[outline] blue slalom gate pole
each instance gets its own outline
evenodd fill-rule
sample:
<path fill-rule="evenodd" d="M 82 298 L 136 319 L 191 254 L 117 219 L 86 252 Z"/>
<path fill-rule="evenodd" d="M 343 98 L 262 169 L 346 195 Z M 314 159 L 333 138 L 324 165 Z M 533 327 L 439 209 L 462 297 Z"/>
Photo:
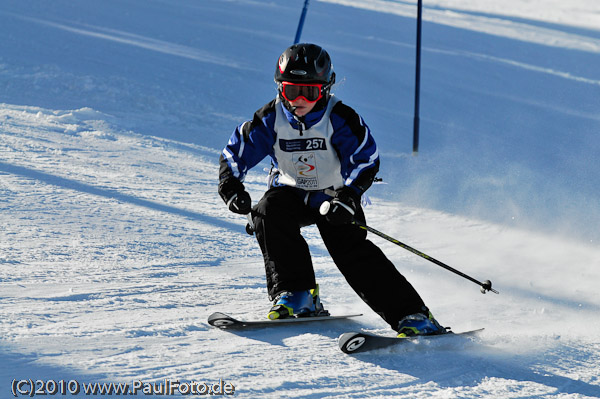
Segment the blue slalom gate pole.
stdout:
<path fill-rule="evenodd" d="M 415 107 L 414 112 L 413 135 L 413 155 L 417 155 L 419 144 L 419 133 L 420 121 L 419 117 L 420 107 L 420 80 L 421 58 L 421 46 L 422 14 L 422 0 L 418 0 L 417 29 L 416 58 L 415 88 Z"/>
<path fill-rule="evenodd" d="M 299 43 L 307 11 L 308 10 L 309 0 L 305 0 L 302 12 L 300 18 L 296 34 L 294 41 L 294 45 L 295 44 Z"/>

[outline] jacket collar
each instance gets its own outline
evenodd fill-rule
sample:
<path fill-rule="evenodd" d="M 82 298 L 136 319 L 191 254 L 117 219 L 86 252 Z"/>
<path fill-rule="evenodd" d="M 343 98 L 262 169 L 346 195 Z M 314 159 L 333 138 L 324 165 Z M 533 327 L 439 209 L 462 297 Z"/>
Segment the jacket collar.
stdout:
<path fill-rule="evenodd" d="M 287 109 L 282 102 L 279 103 L 288 121 L 293 128 L 300 131 L 300 123 L 302 123 L 302 130 L 308 129 L 319 122 L 322 118 L 326 112 L 327 106 L 323 107 L 316 111 L 312 111 L 303 117 L 299 117 L 295 116 L 292 112 Z"/>

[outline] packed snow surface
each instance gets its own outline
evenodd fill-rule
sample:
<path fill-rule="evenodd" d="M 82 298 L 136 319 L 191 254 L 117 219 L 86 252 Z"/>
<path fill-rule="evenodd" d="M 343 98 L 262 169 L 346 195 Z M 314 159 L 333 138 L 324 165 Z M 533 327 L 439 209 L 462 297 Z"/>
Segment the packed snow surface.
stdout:
<path fill-rule="evenodd" d="M 485 327 L 476 338 L 420 341 L 349 357 L 337 348 L 337 337 L 343 332 L 361 330 L 393 336 L 393 331 L 353 293 L 331 261 L 314 228 L 305 228 L 324 302 L 332 314 L 364 313 L 352 320 L 233 332 L 210 328 L 205 319 L 217 310 L 252 320 L 264 317 L 269 308 L 261 255 L 254 238 L 244 233 L 245 218 L 228 212 L 217 193 L 218 155 L 234 128 L 275 95 L 272 75 L 277 57 L 293 40 L 303 1 L 202 0 L 4 1 L 0 5 L 0 398 L 23 393 L 31 382 L 49 392 L 63 380 L 64 397 L 86 397 L 85 391 L 70 395 L 68 382 L 150 384 L 193 383 L 246 398 L 600 398 L 600 168 L 600 4 L 595 0 L 549 1 L 434 0 L 424 2 L 420 148 L 417 156 L 412 155 L 412 135 L 416 1 L 323 0 L 311 2 L 301 40 L 321 44 L 332 55 L 338 79 L 334 93 L 363 114 L 380 146 L 383 182 L 368 191 L 372 204 L 366 208 L 368 224 L 480 280 L 490 279 L 500 294 L 482 295 L 474 284 L 376 236 L 371 237 L 418 290 L 439 321 L 457 331 Z M 265 189 L 265 163 L 249 174 L 246 184 L 255 202 Z"/>

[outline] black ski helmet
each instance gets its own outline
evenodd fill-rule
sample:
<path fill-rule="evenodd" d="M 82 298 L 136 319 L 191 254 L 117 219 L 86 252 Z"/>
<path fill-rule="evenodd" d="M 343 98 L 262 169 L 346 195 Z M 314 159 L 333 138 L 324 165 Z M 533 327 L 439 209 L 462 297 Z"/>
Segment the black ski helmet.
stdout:
<path fill-rule="evenodd" d="M 324 49 L 317 45 L 307 43 L 293 44 L 283 52 L 279 58 L 276 67 L 274 78 L 276 82 L 280 83 L 285 81 L 295 83 L 321 83 L 325 85 L 323 89 L 325 95 L 335 81 L 335 75 L 330 56 Z"/>

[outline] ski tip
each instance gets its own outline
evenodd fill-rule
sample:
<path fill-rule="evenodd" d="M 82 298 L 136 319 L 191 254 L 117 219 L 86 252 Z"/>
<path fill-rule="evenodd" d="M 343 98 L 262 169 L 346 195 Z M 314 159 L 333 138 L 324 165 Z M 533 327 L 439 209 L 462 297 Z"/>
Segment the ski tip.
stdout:
<path fill-rule="evenodd" d="M 348 354 L 354 353 L 362 347 L 366 341 L 366 337 L 362 333 L 352 332 L 344 333 L 338 338 L 338 343 L 339 349 Z"/>
<path fill-rule="evenodd" d="M 208 317 L 208 323 L 212 326 L 222 328 L 226 328 L 234 325 L 239 324 L 239 321 L 235 319 L 228 315 L 221 312 L 215 312 Z"/>

